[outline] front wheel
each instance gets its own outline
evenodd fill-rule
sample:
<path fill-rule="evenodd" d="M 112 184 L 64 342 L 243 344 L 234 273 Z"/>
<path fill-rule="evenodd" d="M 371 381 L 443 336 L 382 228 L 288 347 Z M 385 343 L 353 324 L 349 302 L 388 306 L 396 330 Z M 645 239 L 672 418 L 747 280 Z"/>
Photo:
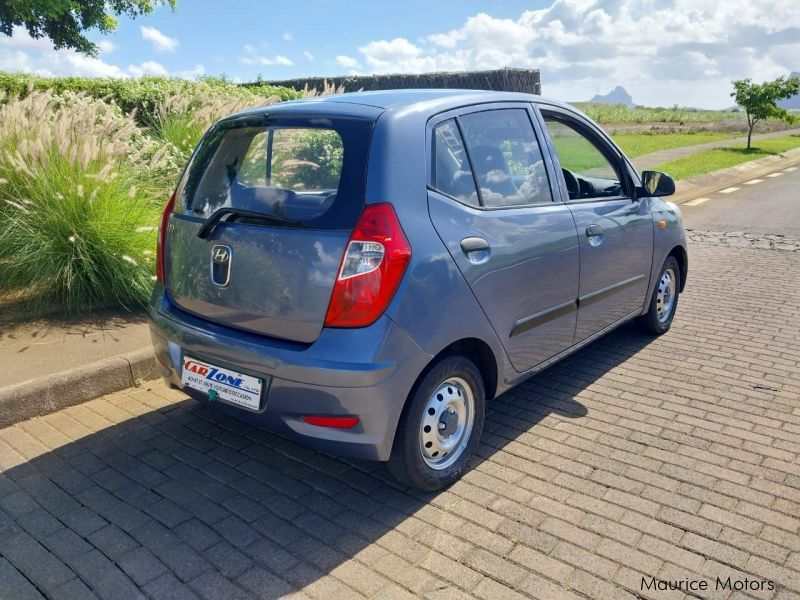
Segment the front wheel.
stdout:
<path fill-rule="evenodd" d="M 486 399 L 482 377 L 473 362 L 463 356 L 450 356 L 435 364 L 412 391 L 399 423 L 392 452 L 388 466 L 393 475 L 402 482 L 423 491 L 435 491 L 443 489 L 458 479 L 467 468 L 469 459 L 479 442 L 484 420 Z"/>
<path fill-rule="evenodd" d="M 677 308 L 680 286 L 680 266 L 674 256 L 668 256 L 658 276 L 647 313 L 637 318 L 640 328 L 649 333 L 660 335 L 669 330 Z"/>

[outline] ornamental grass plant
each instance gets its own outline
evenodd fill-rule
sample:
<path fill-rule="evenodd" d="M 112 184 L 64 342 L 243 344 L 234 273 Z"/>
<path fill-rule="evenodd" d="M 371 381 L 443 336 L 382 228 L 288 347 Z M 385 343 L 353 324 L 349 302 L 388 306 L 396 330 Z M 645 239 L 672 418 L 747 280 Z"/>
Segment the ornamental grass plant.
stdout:
<path fill-rule="evenodd" d="M 115 105 L 72 92 L 56 96 L 51 91 L 33 92 L 22 99 L 13 99 L 0 106 L 0 296 L 25 289 L 30 313 L 59 310 L 72 315 L 108 305 L 133 309 L 145 305 L 152 289 L 156 228 L 161 208 L 180 168 L 180 158 L 171 146 L 159 144 L 142 133 L 131 115 L 123 115 Z"/>

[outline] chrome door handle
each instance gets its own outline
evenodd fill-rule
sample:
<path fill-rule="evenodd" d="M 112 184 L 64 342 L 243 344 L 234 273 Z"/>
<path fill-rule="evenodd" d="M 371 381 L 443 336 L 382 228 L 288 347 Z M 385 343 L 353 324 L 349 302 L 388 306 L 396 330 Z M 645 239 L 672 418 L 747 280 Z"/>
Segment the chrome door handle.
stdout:
<path fill-rule="evenodd" d="M 593 224 L 586 227 L 585 233 L 587 237 L 592 237 L 601 236 L 603 233 L 603 229 L 599 225 Z"/>
<path fill-rule="evenodd" d="M 461 245 L 462 251 L 466 254 L 473 252 L 489 250 L 491 245 L 484 238 L 476 237 L 468 237 L 461 240 Z"/>
<path fill-rule="evenodd" d="M 474 264 L 482 264 L 489 260 L 491 252 L 491 247 L 486 239 L 479 237 L 468 237 L 462 239 L 460 243 L 462 251 L 470 262 Z"/>

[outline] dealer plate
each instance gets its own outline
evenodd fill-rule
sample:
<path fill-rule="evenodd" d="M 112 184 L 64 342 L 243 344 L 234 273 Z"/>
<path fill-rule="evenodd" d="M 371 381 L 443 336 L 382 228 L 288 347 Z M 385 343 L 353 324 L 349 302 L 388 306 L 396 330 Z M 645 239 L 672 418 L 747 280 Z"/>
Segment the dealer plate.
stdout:
<path fill-rule="evenodd" d="M 210 400 L 220 400 L 252 410 L 258 410 L 260 406 L 261 391 L 264 383 L 262 379 L 217 366 L 203 361 L 186 356 L 183 361 L 181 383 L 185 386 L 208 394 Z"/>

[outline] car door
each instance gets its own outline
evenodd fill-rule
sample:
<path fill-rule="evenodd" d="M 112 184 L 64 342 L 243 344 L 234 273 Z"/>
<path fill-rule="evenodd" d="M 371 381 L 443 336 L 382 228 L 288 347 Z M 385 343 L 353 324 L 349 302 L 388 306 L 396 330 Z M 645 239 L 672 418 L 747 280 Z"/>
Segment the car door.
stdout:
<path fill-rule="evenodd" d="M 477 107 L 443 115 L 428 125 L 431 153 L 428 204 L 433 225 L 470 287 L 506 350 L 515 370 L 524 371 L 572 346 L 575 328 L 579 261 L 577 232 L 571 212 L 563 203 L 553 201 L 553 191 L 548 175 L 550 157 L 540 148 L 538 126 L 529 104 L 504 103 Z"/>
<path fill-rule="evenodd" d="M 592 123 L 577 114 L 559 107 L 541 104 L 540 109 L 562 194 L 575 220 L 580 244 L 580 276 L 577 325 L 575 341 L 579 342 L 642 309 L 648 291 L 653 251 L 653 223 L 649 198 L 637 199 L 627 165 L 620 153 Z"/>

